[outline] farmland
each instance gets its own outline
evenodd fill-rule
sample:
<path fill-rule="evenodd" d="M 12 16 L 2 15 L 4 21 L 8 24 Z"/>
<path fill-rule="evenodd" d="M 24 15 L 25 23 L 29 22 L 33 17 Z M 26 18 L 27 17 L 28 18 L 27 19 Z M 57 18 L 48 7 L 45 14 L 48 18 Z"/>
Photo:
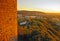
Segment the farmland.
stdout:
<path fill-rule="evenodd" d="M 30 10 L 29 12 L 28 11 L 27 12 L 25 11 L 23 13 L 20 11 L 20 14 L 18 14 L 18 33 L 19 33 L 18 38 L 19 41 L 60 41 L 60 33 L 59 32 L 60 32 L 60 17 L 59 17 L 60 15 L 52 15 L 51 14 L 50 15 L 42 12 L 31 12 Z M 27 13 L 28 12 L 28 13 Z"/>

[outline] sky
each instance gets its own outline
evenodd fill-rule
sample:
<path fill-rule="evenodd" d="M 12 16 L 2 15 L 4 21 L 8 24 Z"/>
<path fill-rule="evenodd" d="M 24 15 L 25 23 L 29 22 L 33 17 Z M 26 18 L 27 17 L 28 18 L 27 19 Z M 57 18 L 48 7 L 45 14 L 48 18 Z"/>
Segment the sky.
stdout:
<path fill-rule="evenodd" d="M 17 0 L 17 10 L 25 10 L 34 11 L 38 11 L 51 12 L 59 12 L 60 14 L 60 0 Z"/>

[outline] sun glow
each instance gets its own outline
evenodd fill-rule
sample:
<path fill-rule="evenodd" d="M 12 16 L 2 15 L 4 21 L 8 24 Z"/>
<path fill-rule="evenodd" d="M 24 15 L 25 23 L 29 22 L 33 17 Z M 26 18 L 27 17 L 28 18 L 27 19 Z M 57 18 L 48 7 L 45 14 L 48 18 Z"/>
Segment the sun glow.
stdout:
<path fill-rule="evenodd" d="M 33 8 L 26 8 L 22 7 L 18 8 L 18 10 L 22 10 L 33 11 L 40 11 L 50 13 L 60 13 L 60 8 L 57 8 L 57 6 L 52 6 L 54 7 L 47 6 L 49 7 L 46 7 L 46 9 L 39 8 L 41 9 Z"/>
<path fill-rule="evenodd" d="M 50 12 L 55 13 L 60 13 L 60 1 L 58 0 L 18 0 L 17 10 L 22 10 L 35 11 L 40 11 L 45 12 L 49 12 L 52 13 Z"/>

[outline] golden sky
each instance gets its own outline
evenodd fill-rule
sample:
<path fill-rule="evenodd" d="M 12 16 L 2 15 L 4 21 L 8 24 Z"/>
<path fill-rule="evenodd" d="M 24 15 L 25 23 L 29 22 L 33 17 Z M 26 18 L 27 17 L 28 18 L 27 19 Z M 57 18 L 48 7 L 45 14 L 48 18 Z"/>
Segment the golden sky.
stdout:
<path fill-rule="evenodd" d="M 17 10 L 26 10 L 33 11 L 37 11 L 50 12 L 55 12 L 60 13 L 60 0 L 18 0 L 17 3 Z"/>

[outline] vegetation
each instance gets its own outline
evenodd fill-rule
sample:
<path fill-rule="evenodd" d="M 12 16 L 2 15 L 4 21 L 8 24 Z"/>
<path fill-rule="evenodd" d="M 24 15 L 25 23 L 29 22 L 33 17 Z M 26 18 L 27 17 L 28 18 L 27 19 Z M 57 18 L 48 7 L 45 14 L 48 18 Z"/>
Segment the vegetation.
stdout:
<path fill-rule="evenodd" d="M 18 20 L 18 30 L 19 30 L 19 37 L 18 37 L 19 38 L 18 40 L 20 41 L 60 41 L 60 33 L 59 32 L 60 32 L 60 24 L 59 25 L 57 25 L 58 23 L 56 23 L 56 22 L 60 22 L 60 18 L 58 16 L 55 17 L 55 16 L 51 16 L 52 15 L 48 16 L 48 15 L 45 15 L 45 14 L 41 16 L 37 16 L 37 18 L 33 16 L 33 17 L 31 17 L 29 16 L 30 17 L 25 19 L 25 16 L 20 16 L 24 18 L 19 18 L 19 20 Z M 20 23 L 25 22 L 26 21 L 26 23 L 21 25 L 21 26 Z M 59 21 L 55 21 L 56 17 Z M 55 19 L 54 18 L 55 18 Z M 55 21 L 55 22 L 54 21 Z"/>

